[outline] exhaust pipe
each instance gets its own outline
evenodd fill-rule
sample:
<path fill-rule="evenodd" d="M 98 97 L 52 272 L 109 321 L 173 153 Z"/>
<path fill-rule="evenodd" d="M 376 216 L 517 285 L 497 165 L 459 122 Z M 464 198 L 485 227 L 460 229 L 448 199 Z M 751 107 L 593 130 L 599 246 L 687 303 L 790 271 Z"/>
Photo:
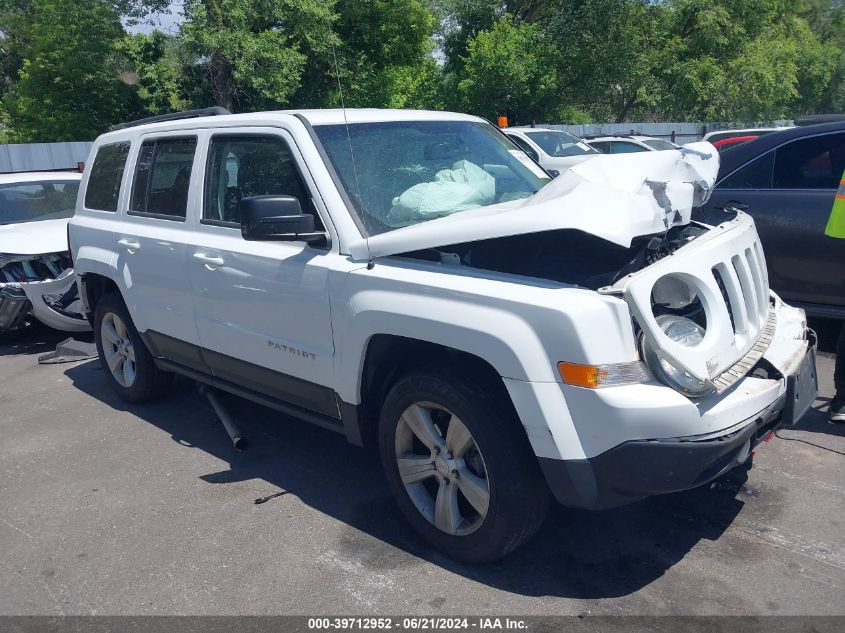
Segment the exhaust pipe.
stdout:
<path fill-rule="evenodd" d="M 247 438 L 240 430 L 217 397 L 215 390 L 204 384 L 199 384 L 198 389 L 200 394 L 208 400 L 225 429 L 231 440 L 235 449 L 239 451 L 244 451 L 248 446 L 248 442 Z"/>

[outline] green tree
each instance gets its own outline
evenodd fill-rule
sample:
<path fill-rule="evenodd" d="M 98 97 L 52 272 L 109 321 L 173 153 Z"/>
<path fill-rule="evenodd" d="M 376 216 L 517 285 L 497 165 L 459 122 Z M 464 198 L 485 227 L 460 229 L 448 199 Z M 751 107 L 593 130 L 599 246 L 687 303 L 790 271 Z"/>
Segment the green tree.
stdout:
<path fill-rule="evenodd" d="M 16 80 L 5 99 L 11 121 L 13 139 L 20 141 L 54 141 L 92 139 L 112 124 L 126 120 L 141 110 L 135 92 L 121 80 L 114 50 L 124 33 L 120 19 L 112 3 L 104 0 L 35 0 L 20 52 L 23 61 Z"/>
<path fill-rule="evenodd" d="M 516 23 L 508 13 L 498 20 L 490 30 L 480 32 L 468 45 L 467 56 L 463 59 L 465 77 L 458 83 L 458 90 L 466 109 L 492 119 L 501 114 L 507 114 L 512 122 L 530 122 L 545 116 L 554 105 L 557 83 L 554 65 L 554 49 L 538 26 L 526 22 Z"/>
<path fill-rule="evenodd" d="M 797 4 L 780 0 L 677 0 L 669 6 L 670 34 L 674 43 L 673 54 L 666 65 L 667 82 L 663 88 L 663 115 L 667 117 L 706 120 L 764 121 L 790 117 L 813 109 L 823 101 L 841 55 L 837 49 L 824 44 L 811 29 L 806 19 L 800 16 Z"/>
<path fill-rule="evenodd" d="M 321 98 L 324 104 L 339 105 L 339 95 L 335 90 L 339 73 L 346 105 L 352 107 L 436 107 L 439 99 L 439 71 L 431 55 L 434 47 L 433 35 L 437 25 L 437 19 L 429 4 L 423 0 L 338 0 L 336 5 L 337 19 L 334 28 L 341 43 L 337 50 L 337 63 L 324 68 L 314 68 L 322 75 L 312 83 L 333 87 Z"/>
<path fill-rule="evenodd" d="M 310 59 L 327 56 L 339 42 L 332 29 L 334 0 L 187 0 L 184 7 L 185 22 L 182 27 L 187 46 L 195 53 L 206 74 L 215 103 L 230 110 L 242 108 L 277 106 L 287 104 L 300 87 L 303 74 Z"/>
<path fill-rule="evenodd" d="M 118 48 L 124 59 L 124 71 L 122 75 L 126 83 L 138 86 L 138 94 L 146 113 L 153 115 L 185 109 L 188 104 L 183 89 L 186 78 L 182 71 L 188 61 L 180 56 L 180 49 L 184 46 L 180 39 L 157 30 L 149 34 L 140 33 L 126 36 Z"/>

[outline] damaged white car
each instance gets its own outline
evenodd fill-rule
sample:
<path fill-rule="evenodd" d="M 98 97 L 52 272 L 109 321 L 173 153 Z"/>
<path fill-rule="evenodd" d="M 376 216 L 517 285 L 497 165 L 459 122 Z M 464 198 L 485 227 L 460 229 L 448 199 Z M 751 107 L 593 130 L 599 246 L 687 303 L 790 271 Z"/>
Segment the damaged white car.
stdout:
<path fill-rule="evenodd" d="M 345 435 L 354 444 L 376 443 L 386 481 L 405 517 L 425 539 L 454 558 L 477 561 L 499 558 L 527 540 L 541 524 L 551 496 L 566 505 L 597 510 L 702 485 L 746 461 L 757 444 L 780 425 L 800 419 L 816 395 L 814 344 L 802 311 L 789 307 L 769 291 L 762 249 L 751 217 L 731 210 L 716 227 L 691 221 L 691 208 L 706 202 L 718 171 L 719 155 L 709 143 L 642 155 L 600 156 L 575 166 L 553 181 L 488 122 L 467 115 L 403 110 L 331 110 L 207 116 L 194 112 L 124 126 L 96 140 L 69 233 L 85 310 L 93 325 L 105 378 L 122 398 L 136 403 L 164 394 L 171 371 L 184 374 L 214 390 L 230 391 Z M 236 447 L 243 438 L 221 414 Z"/>
<path fill-rule="evenodd" d="M 0 335 L 8 336 L 25 328 L 33 318 L 52 328 L 70 332 L 90 331 L 90 326 L 82 313 L 75 275 L 69 255 L 67 236 L 67 221 L 73 215 L 81 174 L 74 172 L 39 172 L 33 173 L 0 174 Z"/>

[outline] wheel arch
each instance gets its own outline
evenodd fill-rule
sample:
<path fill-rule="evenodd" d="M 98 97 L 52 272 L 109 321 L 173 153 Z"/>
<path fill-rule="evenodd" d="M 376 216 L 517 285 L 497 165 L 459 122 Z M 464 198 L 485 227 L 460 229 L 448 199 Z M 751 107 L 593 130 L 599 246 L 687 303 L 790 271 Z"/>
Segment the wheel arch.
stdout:
<path fill-rule="evenodd" d="M 382 405 L 392 385 L 399 379 L 415 369 L 441 363 L 459 367 L 467 372 L 480 387 L 493 390 L 505 405 L 512 408 L 514 417 L 519 421 L 519 416 L 500 374 L 490 362 L 481 356 L 449 346 L 418 338 L 394 334 L 378 333 L 371 336 L 366 343 L 363 353 L 357 389 L 358 402 L 357 415 L 361 443 L 372 446 Z"/>
<path fill-rule="evenodd" d="M 94 316 L 98 302 L 104 296 L 111 293 L 116 294 L 122 298 L 122 293 L 117 283 L 109 277 L 98 273 L 85 273 L 79 275 L 80 295 L 83 301 L 83 307 L 85 315 L 92 327 Z"/>

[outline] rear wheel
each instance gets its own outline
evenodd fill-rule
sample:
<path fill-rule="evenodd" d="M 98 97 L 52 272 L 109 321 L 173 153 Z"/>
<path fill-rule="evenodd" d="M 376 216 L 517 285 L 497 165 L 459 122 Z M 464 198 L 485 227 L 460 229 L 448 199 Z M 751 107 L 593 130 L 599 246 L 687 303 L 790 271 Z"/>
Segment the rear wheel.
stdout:
<path fill-rule="evenodd" d="M 433 545 L 455 559 L 476 562 L 490 561 L 502 557 L 528 540 L 540 526 L 548 509 L 549 493 L 524 433 L 510 406 L 493 390 L 482 388 L 466 379 L 463 374 L 444 368 L 433 368 L 428 372 L 413 374 L 399 380 L 390 391 L 384 404 L 379 427 L 379 442 L 382 462 L 390 488 L 402 512 L 416 530 Z"/>
<path fill-rule="evenodd" d="M 157 368 L 152 357 L 141 339 L 121 298 L 113 294 L 102 296 L 96 307 L 94 325 L 95 340 L 100 360 L 108 381 L 120 397 L 129 402 L 138 403 L 156 399 L 165 393 L 170 381 L 170 374 Z"/>

